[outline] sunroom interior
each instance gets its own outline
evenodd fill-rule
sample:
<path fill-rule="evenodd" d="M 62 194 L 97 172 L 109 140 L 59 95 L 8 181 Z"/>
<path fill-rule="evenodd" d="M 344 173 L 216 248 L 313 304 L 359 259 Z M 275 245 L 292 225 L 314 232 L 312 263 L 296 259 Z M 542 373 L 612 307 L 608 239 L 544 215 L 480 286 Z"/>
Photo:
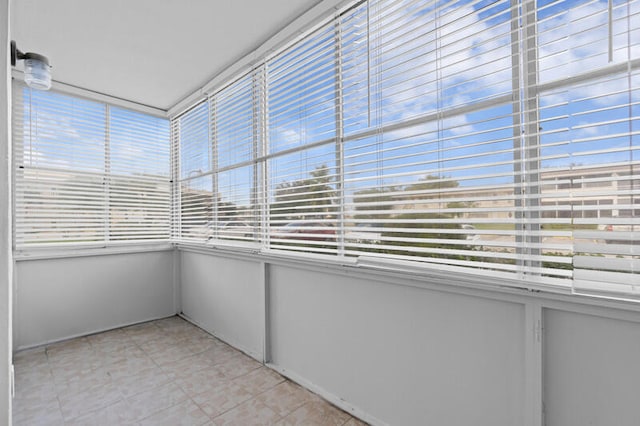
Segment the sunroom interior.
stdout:
<path fill-rule="evenodd" d="M 359 420 L 373 425 L 638 425 L 637 397 L 640 393 L 640 0 L 283 0 L 129 2 L 0 0 L 2 66 L 0 70 L 0 283 L 0 400 L 1 424 L 11 424 L 15 357 L 53 344 L 176 315 Z M 22 65 L 10 66 L 10 39 L 22 50 L 46 54 L 52 65 L 53 86 L 47 92 L 26 86 Z"/>

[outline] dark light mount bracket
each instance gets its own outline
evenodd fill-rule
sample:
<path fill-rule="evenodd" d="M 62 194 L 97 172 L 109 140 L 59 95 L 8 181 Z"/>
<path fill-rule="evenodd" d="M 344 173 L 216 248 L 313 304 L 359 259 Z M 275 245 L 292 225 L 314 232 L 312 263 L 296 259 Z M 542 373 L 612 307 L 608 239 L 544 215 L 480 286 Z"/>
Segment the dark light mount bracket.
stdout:
<path fill-rule="evenodd" d="M 27 60 L 29 59 L 38 60 L 42 62 L 48 66 L 51 66 L 47 57 L 46 56 L 31 52 L 24 53 L 18 49 L 15 41 L 11 39 L 10 46 L 11 65 L 15 67 L 17 60 Z"/>

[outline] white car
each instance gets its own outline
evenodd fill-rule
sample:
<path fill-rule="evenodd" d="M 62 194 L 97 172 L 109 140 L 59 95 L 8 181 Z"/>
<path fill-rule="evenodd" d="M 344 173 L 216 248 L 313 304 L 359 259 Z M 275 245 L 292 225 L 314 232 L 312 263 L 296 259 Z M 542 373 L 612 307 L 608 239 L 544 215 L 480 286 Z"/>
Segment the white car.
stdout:
<path fill-rule="evenodd" d="M 345 241 L 358 244 L 380 244 L 382 233 L 374 229 L 380 229 L 384 225 L 372 223 L 357 223 L 355 227 L 347 228 L 345 235 Z"/>
<path fill-rule="evenodd" d="M 221 224 L 218 231 L 218 238 L 223 239 L 245 239 L 252 238 L 254 233 L 254 227 L 247 222 L 241 221 L 228 221 Z"/>

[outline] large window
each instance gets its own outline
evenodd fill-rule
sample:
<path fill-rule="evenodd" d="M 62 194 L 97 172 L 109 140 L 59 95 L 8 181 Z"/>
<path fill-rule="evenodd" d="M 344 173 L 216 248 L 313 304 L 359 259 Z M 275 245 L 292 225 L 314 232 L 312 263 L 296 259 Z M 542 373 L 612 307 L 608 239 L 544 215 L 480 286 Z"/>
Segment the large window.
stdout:
<path fill-rule="evenodd" d="M 516 286 L 539 286 L 636 297 L 640 294 L 639 148 L 640 62 L 640 0 L 492 1 L 431 1 L 367 0 L 353 5 L 295 42 L 261 61 L 253 71 L 212 95 L 206 103 L 173 119 L 181 150 L 193 150 L 208 161 L 205 168 L 184 179 L 182 199 L 196 192 L 204 217 L 198 219 L 192 242 L 246 239 L 261 249 L 356 258 L 362 265 L 409 265 L 511 279 Z M 199 108 L 208 110 L 206 122 L 190 119 Z M 189 221 L 190 210 L 183 207 L 182 222 Z M 200 135 L 195 146 L 190 134 Z"/>
<path fill-rule="evenodd" d="M 338 214 L 339 205 L 337 194 L 339 177 L 337 168 L 336 129 L 336 105 L 337 93 L 335 29 L 333 25 L 325 25 L 301 41 L 267 62 L 266 71 L 268 137 L 267 144 L 270 157 L 266 162 L 267 174 L 268 228 L 270 247 L 311 252 L 336 253 Z"/>
<path fill-rule="evenodd" d="M 15 224 L 15 246 L 21 250 L 49 246 L 55 247 L 81 245 L 101 247 L 114 244 L 169 241 L 170 227 L 169 124 L 167 120 L 109 105 L 53 92 L 34 91 L 16 83 L 14 87 L 14 104 Z"/>

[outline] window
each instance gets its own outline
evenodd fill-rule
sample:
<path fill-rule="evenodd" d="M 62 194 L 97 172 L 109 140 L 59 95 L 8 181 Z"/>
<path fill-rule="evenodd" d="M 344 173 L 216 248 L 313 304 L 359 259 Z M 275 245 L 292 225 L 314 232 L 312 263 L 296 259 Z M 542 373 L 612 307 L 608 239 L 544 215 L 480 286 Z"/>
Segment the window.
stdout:
<path fill-rule="evenodd" d="M 180 144 L 176 164 L 178 185 L 174 185 L 178 190 L 174 197 L 174 201 L 178 204 L 174 211 L 178 212 L 178 220 L 174 222 L 175 229 L 174 234 L 176 239 L 184 241 L 206 241 L 213 236 L 213 199 L 212 154 L 209 139 L 208 102 L 203 102 L 173 122 L 173 132 L 179 136 Z"/>
<path fill-rule="evenodd" d="M 202 134 L 194 152 L 212 160 L 204 169 L 182 180 L 199 179 L 210 173 L 211 180 L 199 190 L 212 206 L 198 224 L 216 240 L 245 239 L 264 250 L 295 251 L 357 259 L 361 264 L 410 265 L 510 279 L 519 286 L 535 285 L 589 293 L 638 296 L 638 184 L 638 106 L 640 102 L 640 4 L 637 0 L 493 1 L 427 1 L 369 0 L 358 2 L 288 46 L 261 60 L 252 71 L 208 97 L 209 122 L 193 121 Z M 173 119 L 181 150 L 190 149 L 194 142 L 181 131 L 192 110 Z M 184 210 L 180 220 L 190 218 Z"/>
<path fill-rule="evenodd" d="M 324 253 L 335 253 L 339 204 L 337 197 L 337 186 L 338 176 L 336 150 L 336 99 L 337 95 L 335 29 L 333 25 L 325 25 L 298 43 L 266 63 L 267 72 L 268 150 L 270 157 L 266 162 L 267 172 L 268 225 L 270 240 L 269 247 L 274 248 Z"/>
<path fill-rule="evenodd" d="M 211 98 L 212 107 L 211 118 L 213 125 L 213 146 L 215 150 L 215 161 L 216 207 L 215 235 L 217 239 L 250 242 L 259 239 L 259 227 L 260 211 L 257 198 L 257 184 L 258 170 L 255 161 L 258 150 L 258 137 L 260 118 L 260 111 L 257 107 L 259 100 L 258 71 L 249 73 L 220 91 Z"/>
<path fill-rule="evenodd" d="M 14 87 L 14 149 L 16 173 L 15 202 L 15 244 L 18 249 L 51 246 L 55 247 L 79 245 L 103 246 L 115 244 L 161 241 L 168 241 L 170 236 L 169 202 L 170 198 L 169 165 L 169 126 L 167 120 L 97 102 L 82 99 L 53 92 L 34 91 L 18 83 Z"/>

